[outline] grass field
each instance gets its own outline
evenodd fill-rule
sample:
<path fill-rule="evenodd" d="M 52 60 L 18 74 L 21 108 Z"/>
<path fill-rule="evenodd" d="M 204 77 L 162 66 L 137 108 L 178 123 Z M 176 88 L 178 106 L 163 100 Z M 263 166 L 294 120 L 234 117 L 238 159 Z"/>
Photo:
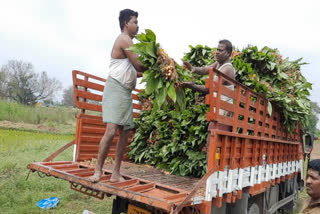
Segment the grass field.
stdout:
<path fill-rule="evenodd" d="M 32 106 L 28 106 L 16 103 L 11 102 L 7 102 L 0 99 L 0 127 L 6 127 L 22 129 L 27 130 L 36 130 L 48 132 L 63 133 L 74 133 L 76 122 L 75 116 L 81 111 L 75 108 L 69 107 L 55 107 L 37 106 L 39 107 Z"/>
<path fill-rule="evenodd" d="M 106 198 L 103 200 L 96 199 L 70 189 L 70 184 L 63 180 L 57 179 L 53 177 L 39 177 L 37 173 L 31 173 L 28 180 L 26 180 L 28 172 L 27 165 L 32 162 L 43 160 L 55 151 L 73 139 L 74 135 L 66 135 L 42 133 L 4 129 L 0 129 L 0 214 L 5 213 L 20 214 L 24 213 L 28 214 L 33 213 L 59 213 L 63 214 L 68 213 L 81 214 L 86 209 L 96 213 L 111 213 L 112 198 Z M 42 210 L 35 205 L 39 200 L 50 197 L 60 197 L 60 202 L 55 208 L 48 210 Z M 53 160 L 72 160 L 73 148 L 69 148 Z"/>

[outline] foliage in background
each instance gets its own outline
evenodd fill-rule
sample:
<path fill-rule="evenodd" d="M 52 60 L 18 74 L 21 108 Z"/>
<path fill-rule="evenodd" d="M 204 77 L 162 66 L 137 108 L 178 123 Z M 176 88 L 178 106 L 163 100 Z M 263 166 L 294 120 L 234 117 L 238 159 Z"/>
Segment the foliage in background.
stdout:
<path fill-rule="evenodd" d="M 49 78 L 46 72 L 44 71 L 39 74 L 34 71 L 34 66 L 30 63 L 26 63 L 22 61 L 13 60 L 9 60 L 7 64 L 1 67 L 0 74 L 0 97 L 8 98 L 11 100 L 21 103 L 30 105 L 35 103 L 38 101 L 47 99 L 52 98 L 61 87 L 61 83 L 54 78 Z"/>
<path fill-rule="evenodd" d="M 278 50 L 265 47 L 260 50 L 255 46 L 249 46 L 243 49 L 232 61 L 236 71 L 236 79 L 243 84 L 253 89 L 257 92 L 261 93 L 279 109 L 283 114 L 283 124 L 290 133 L 295 128 L 298 121 L 305 128 L 308 124 L 308 119 L 311 112 L 309 96 L 310 95 L 309 91 L 312 87 L 311 83 L 307 82 L 305 78 L 301 73 L 300 66 L 307 63 L 301 62 L 302 58 L 290 62 L 288 58 L 283 59 Z"/>

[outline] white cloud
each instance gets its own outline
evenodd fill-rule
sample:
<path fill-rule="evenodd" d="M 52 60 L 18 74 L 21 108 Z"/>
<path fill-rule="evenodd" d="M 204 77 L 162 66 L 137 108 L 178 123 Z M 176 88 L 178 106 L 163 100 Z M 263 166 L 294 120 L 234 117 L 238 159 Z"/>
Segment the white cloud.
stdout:
<path fill-rule="evenodd" d="M 319 94 L 319 63 L 313 62 L 319 58 L 320 42 L 320 29 L 318 24 L 320 7 L 316 0 L 306 0 L 280 1 L 276 0 L 262 1 L 245 0 L 241 1 L 232 0 L 224 1 L 201 0 L 195 1 L 171 1 L 167 0 L 159 1 L 142 0 L 138 1 L 116 1 L 112 2 L 103 0 L 92 1 L 76 0 L 63 1 L 35 0 L 23 1 L 11 0 L 2 2 L 0 10 L 0 63 L 4 64 L 8 59 L 15 58 L 31 61 L 39 70 L 47 70 L 52 75 L 60 79 L 66 87 L 71 84 L 71 69 L 78 69 L 101 76 L 105 76 L 108 68 L 108 62 L 114 39 L 120 32 L 118 20 L 119 10 L 126 8 L 130 8 L 139 12 L 139 23 L 141 32 L 147 28 L 152 29 L 157 35 L 158 40 L 168 53 L 179 62 L 184 52 L 189 50 L 188 45 L 195 45 L 200 44 L 212 46 L 216 46 L 219 40 L 225 38 L 231 40 L 235 46 L 241 48 L 249 44 L 257 45 L 261 47 L 267 45 L 274 48 L 279 48 L 281 52 L 293 59 L 303 56 L 312 60 L 310 67 L 306 68 L 307 75 L 315 83 L 314 94 Z M 320 103 L 320 98 L 313 95 L 316 100 Z"/>

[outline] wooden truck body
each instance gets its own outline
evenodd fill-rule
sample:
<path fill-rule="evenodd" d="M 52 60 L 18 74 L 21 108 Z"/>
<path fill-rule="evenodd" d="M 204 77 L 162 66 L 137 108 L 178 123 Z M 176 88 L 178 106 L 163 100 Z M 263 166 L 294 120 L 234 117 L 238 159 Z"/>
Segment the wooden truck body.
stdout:
<path fill-rule="evenodd" d="M 273 108 L 271 117 L 268 113 L 267 100 L 250 89 L 216 71 L 210 70 L 206 85 L 210 92 L 206 97 L 206 103 L 210 106 L 210 110 L 207 114 L 207 119 L 210 123 L 207 154 L 207 173 L 201 178 L 194 178 L 171 175 L 149 166 L 136 164 L 129 161 L 126 155 L 121 168 L 121 173 L 125 180 L 117 183 L 111 183 L 110 178 L 112 171 L 112 161 L 108 161 L 103 170 L 103 174 L 99 183 L 91 183 L 88 179 L 94 172 L 94 163 L 89 161 L 97 157 L 100 142 L 106 127 L 101 117 L 89 113 L 93 111 L 101 112 L 102 93 L 106 79 L 101 78 L 79 71 L 73 71 L 73 77 L 76 106 L 81 109 L 81 113 L 77 116 L 75 139 L 43 161 L 29 164 L 28 168 L 33 171 L 38 171 L 48 175 L 69 181 L 72 189 L 94 197 L 102 199 L 106 196 L 115 195 L 112 214 L 127 213 L 202 213 L 206 214 L 233 213 L 272 213 L 280 208 L 292 208 L 294 202 L 303 186 L 304 161 L 306 154 L 304 146 L 303 134 L 299 126 L 289 135 L 281 124 L 279 110 Z M 74 146 L 74 156 L 72 161 L 52 161 L 52 159 L 69 146 Z M 138 117 L 141 107 L 137 94 L 139 90 L 134 89 L 132 94 L 134 113 L 134 117 Z M 114 158 L 118 136 L 114 138 L 108 157 Z M 224 131 L 219 129 L 219 123 L 232 127 L 232 131 Z M 233 90 L 221 84 L 225 79 L 235 86 Z M 233 102 L 227 102 L 219 98 L 223 96 L 231 98 Z M 232 113 L 230 114 L 221 114 L 221 109 Z M 129 143 L 135 133 L 132 130 Z M 219 77 L 214 79 L 214 73 Z"/>

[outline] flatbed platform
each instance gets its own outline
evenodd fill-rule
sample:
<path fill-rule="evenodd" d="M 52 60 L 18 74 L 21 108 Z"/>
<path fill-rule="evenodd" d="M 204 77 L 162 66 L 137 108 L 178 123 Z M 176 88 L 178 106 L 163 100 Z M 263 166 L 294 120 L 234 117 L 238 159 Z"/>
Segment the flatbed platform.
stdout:
<path fill-rule="evenodd" d="M 146 204 L 168 212 L 174 207 L 180 204 L 197 184 L 199 180 L 198 178 L 186 177 L 171 175 L 163 171 L 147 165 L 141 165 L 124 161 L 121 167 L 121 174 L 124 178 L 126 180 L 114 183 L 110 182 L 110 179 L 113 167 L 113 163 L 109 162 L 103 166 L 103 174 L 99 182 L 95 183 L 90 182 L 88 179 L 94 173 L 95 161 L 76 162 L 68 161 L 57 161 L 55 162 L 37 162 L 28 165 L 28 168 L 34 171 L 39 171 L 45 174 L 66 180 L 71 183 L 71 188 L 75 190 L 98 198 L 103 199 L 105 195 L 115 195 L 120 197 L 124 197 L 130 200 L 142 202 L 146 203 Z M 204 196 L 205 187 L 198 189 L 196 196 Z M 185 204 L 186 206 L 191 204 L 192 200 Z"/>

